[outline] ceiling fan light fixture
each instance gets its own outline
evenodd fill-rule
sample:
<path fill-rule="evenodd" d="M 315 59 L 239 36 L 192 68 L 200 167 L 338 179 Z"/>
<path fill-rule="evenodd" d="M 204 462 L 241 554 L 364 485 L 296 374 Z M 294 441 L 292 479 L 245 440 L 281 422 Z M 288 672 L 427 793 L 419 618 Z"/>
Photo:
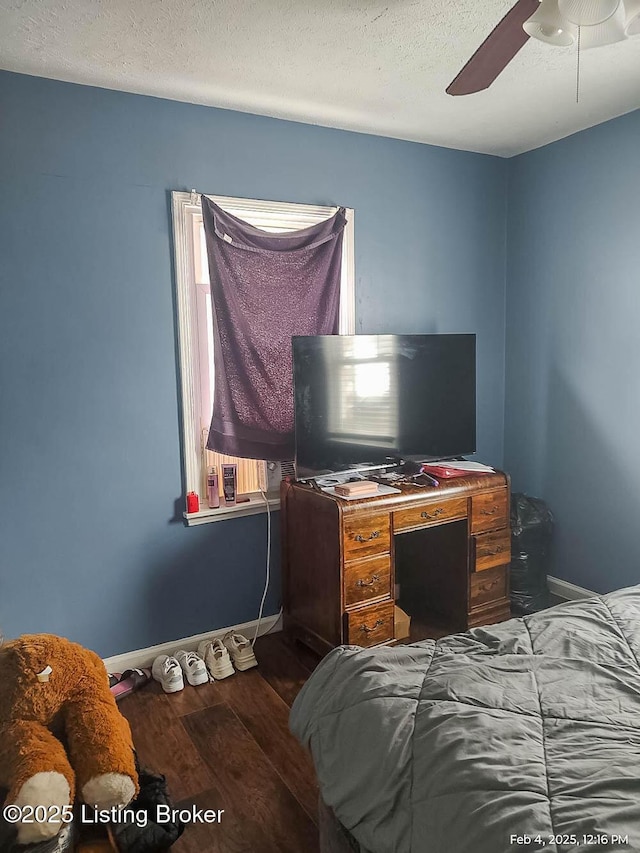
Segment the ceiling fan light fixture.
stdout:
<path fill-rule="evenodd" d="M 625 26 L 625 34 L 628 36 L 632 36 L 640 33 L 640 0 L 625 0 L 624 6 L 625 6 L 626 17 Z"/>
<path fill-rule="evenodd" d="M 534 13 L 523 25 L 524 31 L 531 37 L 549 44 L 557 46 L 569 46 L 574 43 L 576 35 L 576 27 L 568 21 L 563 19 L 558 9 L 558 0 L 542 0 L 538 8 Z"/>
<path fill-rule="evenodd" d="M 581 29 L 581 47 L 585 50 L 612 44 L 626 39 L 625 30 L 625 10 L 621 5 L 611 18 L 606 21 L 598 25 L 589 26 Z"/>
<path fill-rule="evenodd" d="M 620 0 L 558 0 L 559 11 L 564 18 L 577 26 L 586 27 L 602 24 L 614 15 L 621 5 Z"/>

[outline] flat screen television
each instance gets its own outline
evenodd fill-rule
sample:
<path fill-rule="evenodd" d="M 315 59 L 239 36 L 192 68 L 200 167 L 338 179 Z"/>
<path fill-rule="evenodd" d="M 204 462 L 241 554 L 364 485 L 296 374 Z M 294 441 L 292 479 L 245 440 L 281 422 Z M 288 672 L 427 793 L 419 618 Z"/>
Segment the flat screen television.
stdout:
<path fill-rule="evenodd" d="M 476 340 L 473 334 L 302 336 L 293 337 L 296 473 L 301 478 L 356 469 L 364 470 L 405 461 L 422 461 L 451 458 L 476 452 Z"/>

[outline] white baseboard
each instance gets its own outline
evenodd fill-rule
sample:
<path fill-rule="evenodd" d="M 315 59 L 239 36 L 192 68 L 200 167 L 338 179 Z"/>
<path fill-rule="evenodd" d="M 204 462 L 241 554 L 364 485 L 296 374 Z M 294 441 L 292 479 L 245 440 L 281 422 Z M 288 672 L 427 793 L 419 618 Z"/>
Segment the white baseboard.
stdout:
<path fill-rule="evenodd" d="M 124 653 L 103 659 L 108 672 L 122 672 L 127 669 L 146 667 L 150 667 L 156 656 L 163 654 L 172 654 L 180 648 L 188 651 L 196 649 L 200 642 L 222 636 L 231 630 L 245 635 L 251 640 L 255 632 L 258 620 L 236 625 L 222 628 L 185 638 L 163 643 L 155 646 Z M 259 635 L 276 632 L 282 630 L 282 614 L 277 614 L 272 616 L 265 617 L 261 620 Z"/>
<path fill-rule="evenodd" d="M 598 593 L 576 585 L 558 578 L 548 575 L 547 578 L 549 591 L 553 594 L 567 600 L 577 600 L 596 596 Z"/>

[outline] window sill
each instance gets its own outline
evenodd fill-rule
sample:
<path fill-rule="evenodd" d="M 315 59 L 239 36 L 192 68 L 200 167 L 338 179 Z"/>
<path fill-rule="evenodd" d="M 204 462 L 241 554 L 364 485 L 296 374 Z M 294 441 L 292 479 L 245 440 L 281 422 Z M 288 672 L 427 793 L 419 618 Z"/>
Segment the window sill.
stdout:
<path fill-rule="evenodd" d="M 218 508 L 213 509 L 205 506 L 195 513 L 184 512 L 183 516 L 187 526 L 194 526 L 228 520 L 234 518 L 248 516 L 268 512 L 264 500 L 260 494 L 251 494 L 248 501 L 228 507 L 222 505 Z M 267 495 L 270 510 L 275 511 L 280 510 L 280 499 L 278 495 Z"/>

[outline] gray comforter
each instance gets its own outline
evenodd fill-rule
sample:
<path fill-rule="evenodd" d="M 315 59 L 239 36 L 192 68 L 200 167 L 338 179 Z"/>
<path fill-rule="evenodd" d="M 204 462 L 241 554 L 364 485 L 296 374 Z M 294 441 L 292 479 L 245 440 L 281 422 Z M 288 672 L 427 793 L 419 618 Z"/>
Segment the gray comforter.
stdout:
<path fill-rule="evenodd" d="M 294 702 L 290 722 L 293 733 L 313 751 L 322 797 L 364 849 L 373 853 L 502 853 L 506 851 L 640 851 L 640 586 L 600 597 L 567 603 L 535 615 L 433 641 L 406 646 L 366 650 L 355 647 L 339 647 L 324 659 Z"/>

